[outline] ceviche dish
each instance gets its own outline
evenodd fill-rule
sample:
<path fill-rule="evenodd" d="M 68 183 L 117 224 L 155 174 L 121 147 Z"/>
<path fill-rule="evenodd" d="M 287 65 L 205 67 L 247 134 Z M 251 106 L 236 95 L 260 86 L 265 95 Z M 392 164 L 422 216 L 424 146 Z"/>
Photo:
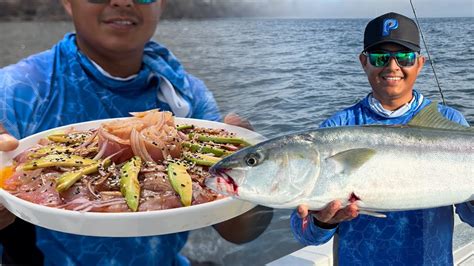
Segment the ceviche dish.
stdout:
<path fill-rule="evenodd" d="M 150 111 L 135 113 L 129 118 L 110 120 L 93 129 L 79 130 L 71 127 L 66 130 L 56 131 L 43 138 L 35 145 L 23 151 L 13 158 L 12 164 L 0 169 L 0 186 L 11 194 L 27 201 L 45 206 L 84 212 L 135 212 L 170 209 L 210 202 L 222 197 L 204 186 L 204 180 L 209 175 L 208 168 L 224 157 L 250 144 L 245 140 L 224 129 L 200 127 L 189 124 L 176 124 L 171 112 Z"/>

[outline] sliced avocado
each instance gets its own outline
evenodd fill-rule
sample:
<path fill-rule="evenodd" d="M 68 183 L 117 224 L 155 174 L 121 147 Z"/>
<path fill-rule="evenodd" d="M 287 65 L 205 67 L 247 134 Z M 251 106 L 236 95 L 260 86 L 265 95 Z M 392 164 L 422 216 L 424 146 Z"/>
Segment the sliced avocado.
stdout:
<path fill-rule="evenodd" d="M 22 170 L 34 170 L 39 168 L 54 167 L 56 166 L 61 167 L 68 167 L 85 166 L 97 163 L 97 161 L 79 156 L 75 155 L 61 154 L 52 154 L 43 157 L 39 159 L 29 161 L 23 165 Z"/>
<path fill-rule="evenodd" d="M 80 132 L 78 133 L 68 133 L 70 134 L 58 133 L 52 134 L 47 136 L 48 139 L 55 142 L 61 143 L 72 144 L 76 143 L 83 142 L 89 137 L 89 133 Z"/>
<path fill-rule="evenodd" d="M 200 141 L 205 142 L 223 143 L 228 144 L 235 144 L 243 146 L 251 146 L 251 144 L 244 140 L 245 139 L 235 137 L 231 137 L 213 136 L 196 134 L 195 136 L 190 135 Z"/>
<path fill-rule="evenodd" d="M 219 161 L 221 160 L 221 158 L 203 154 L 195 153 L 186 153 L 185 152 L 184 157 L 185 160 L 193 162 L 198 165 L 209 166 L 211 166 L 215 164 Z"/>
<path fill-rule="evenodd" d="M 173 188 L 178 194 L 183 205 L 186 206 L 190 206 L 192 201 L 192 182 L 191 177 L 188 173 L 185 164 L 181 163 L 174 162 L 169 164 L 167 170 L 170 181 Z"/>
<path fill-rule="evenodd" d="M 69 154 L 73 152 L 74 150 L 73 148 L 65 146 L 55 145 L 47 145 L 36 150 L 27 156 L 29 156 L 29 158 L 37 158 L 42 157 L 46 155 L 64 153 Z"/>
<path fill-rule="evenodd" d="M 194 125 L 193 125 L 183 124 L 185 125 L 180 125 L 176 126 L 176 128 L 179 132 L 180 131 L 188 129 L 194 129 Z"/>
<path fill-rule="evenodd" d="M 184 142 L 181 144 L 185 147 L 189 148 L 191 152 L 206 153 L 211 153 L 219 157 L 220 157 L 224 155 L 225 156 L 229 155 L 233 152 L 229 152 L 223 149 L 218 148 L 210 146 L 211 145 L 202 145 L 194 143 L 188 142 Z"/>
<path fill-rule="evenodd" d="M 102 163 L 96 163 L 91 165 L 90 165 L 83 168 L 75 171 L 69 172 L 63 174 L 59 177 L 58 178 L 56 182 L 56 189 L 58 192 L 62 192 L 66 190 L 79 180 L 82 176 L 95 173 L 97 172 L 101 164 Z M 110 166 L 110 160 L 106 160 L 104 163 L 104 167 L 108 167 L 109 164 Z"/>
<path fill-rule="evenodd" d="M 140 193 L 140 187 L 138 179 L 138 175 L 140 171 L 142 161 L 140 157 L 134 156 L 121 167 L 120 172 L 120 184 L 121 192 L 125 199 L 128 206 L 132 211 L 136 212 L 138 209 Z"/>

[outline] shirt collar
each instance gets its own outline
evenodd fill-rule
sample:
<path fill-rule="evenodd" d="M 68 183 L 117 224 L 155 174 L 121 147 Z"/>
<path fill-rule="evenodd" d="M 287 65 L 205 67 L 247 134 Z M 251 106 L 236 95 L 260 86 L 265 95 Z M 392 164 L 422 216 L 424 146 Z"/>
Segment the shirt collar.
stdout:
<path fill-rule="evenodd" d="M 423 100 L 423 95 L 414 90 L 413 93 L 413 97 L 411 101 L 405 104 L 399 108 L 395 110 L 388 110 L 383 107 L 380 101 L 375 98 L 371 92 L 367 97 L 367 101 L 370 109 L 375 113 L 383 117 L 388 118 L 395 118 L 400 117 L 404 115 L 411 110 L 416 109 L 422 104 Z"/>
<path fill-rule="evenodd" d="M 113 76 L 105 70 L 98 64 L 90 58 L 88 57 L 87 57 L 100 73 L 105 76 L 111 79 L 113 79 L 119 81 L 129 81 L 133 79 L 138 76 L 138 74 L 134 74 L 128 77 L 123 78 L 121 77 L 117 77 Z"/>

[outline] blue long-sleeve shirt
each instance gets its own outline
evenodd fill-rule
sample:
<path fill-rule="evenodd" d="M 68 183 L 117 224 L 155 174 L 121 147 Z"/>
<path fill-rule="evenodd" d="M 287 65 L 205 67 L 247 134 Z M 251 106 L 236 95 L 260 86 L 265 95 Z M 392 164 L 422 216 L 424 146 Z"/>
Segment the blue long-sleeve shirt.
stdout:
<path fill-rule="evenodd" d="M 317 226 L 311 221 L 303 232 L 302 227 L 302 219 L 293 211 L 291 218 L 291 228 L 296 239 L 306 245 L 317 245 L 324 244 L 333 237 L 336 232 L 339 236 L 338 245 L 338 262 L 342 265 L 453 265 L 452 246 L 453 229 L 454 225 L 453 206 L 410 211 L 391 212 L 385 213 L 388 218 L 378 218 L 370 216 L 361 215 L 349 222 L 343 222 L 333 229 L 324 229 Z M 354 125 L 381 124 L 391 125 L 408 123 L 420 110 L 429 104 L 429 100 L 421 98 L 419 105 L 414 104 L 404 115 L 394 118 L 390 118 L 379 115 L 369 107 L 369 96 L 355 105 L 337 113 L 322 123 L 321 127 L 347 126 Z M 468 203 L 455 205 L 456 212 L 464 222 L 474 226 L 474 208 Z M 446 118 L 463 125 L 469 125 L 464 118 L 457 110 L 439 104 L 438 110 Z M 415 97 L 421 97 L 415 90 Z"/>
<path fill-rule="evenodd" d="M 151 41 L 146 45 L 142 67 L 138 75 L 127 80 L 118 80 L 103 74 L 77 47 L 74 34 L 69 34 L 50 50 L 35 55 L 0 70 L 0 121 L 11 134 L 20 139 L 41 131 L 60 126 L 84 121 L 129 116 L 129 112 L 138 112 L 157 108 L 168 111 L 172 111 L 168 103 L 160 100 L 157 96 L 160 86 L 160 77 L 166 78 L 190 107 L 187 117 L 218 121 L 221 117 L 212 94 L 201 81 L 185 72 L 178 60 L 164 47 Z M 45 265 L 185 265 L 189 263 L 178 254 L 187 240 L 187 232 L 159 236 L 118 238 L 92 237 L 68 234 L 37 227 L 37 244 L 45 256 Z"/>

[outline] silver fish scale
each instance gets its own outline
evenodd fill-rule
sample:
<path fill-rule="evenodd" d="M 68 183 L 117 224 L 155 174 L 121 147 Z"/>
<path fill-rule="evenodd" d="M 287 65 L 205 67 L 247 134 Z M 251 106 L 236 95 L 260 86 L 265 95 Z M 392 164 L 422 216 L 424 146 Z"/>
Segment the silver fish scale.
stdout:
<path fill-rule="evenodd" d="M 316 131 L 311 134 L 316 142 L 322 144 L 326 144 L 336 148 L 339 143 L 343 143 L 345 149 L 349 143 L 358 143 L 354 146 L 373 147 L 381 146 L 386 147 L 403 147 L 408 149 L 433 150 L 437 150 L 441 149 L 445 151 L 474 152 L 474 131 L 467 130 L 465 131 L 456 131 L 439 129 L 423 128 L 411 128 L 391 126 L 375 126 L 357 127 L 345 127 L 329 128 Z"/>
<path fill-rule="evenodd" d="M 377 126 L 363 127 L 340 127 L 320 129 L 278 137 L 241 151 L 221 161 L 214 167 L 225 169 L 238 187 L 238 194 L 233 196 L 259 204 L 276 208 L 293 208 L 302 203 L 308 204 L 311 209 L 321 209 L 332 200 L 339 199 L 345 204 L 358 199 L 357 204 L 363 209 L 381 211 L 420 209 L 448 205 L 473 200 L 474 182 L 474 132 L 415 127 Z M 244 158 L 253 153 L 265 154 L 258 166 L 247 166 Z"/>
<path fill-rule="evenodd" d="M 358 205 L 363 208 L 370 210 L 380 210 L 385 211 L 424 208 L 449 205 L 466 201 L 472 198 L 474 187 L 474 134 L 470 131 L 457 131 L 422 128 L 376 127 L 347 127 L 345 128 L 333 128 L 317 132 L 315 140 L 321 153 L 322 162 L 321 166 L 322 170 L 314 189 L 306 200 L 309 205 L 315 202 L 313 208 L 321 208 L 321 202 L 327 202 L 337 198 L 347 205 L 352 194 L 360 198 Z M 343 173 L 333 172 L 338 163 L 326 159 L 339 152 L 360 148 L 370 148 L 376 151 L 375 155 L 358 169 Z"/>

